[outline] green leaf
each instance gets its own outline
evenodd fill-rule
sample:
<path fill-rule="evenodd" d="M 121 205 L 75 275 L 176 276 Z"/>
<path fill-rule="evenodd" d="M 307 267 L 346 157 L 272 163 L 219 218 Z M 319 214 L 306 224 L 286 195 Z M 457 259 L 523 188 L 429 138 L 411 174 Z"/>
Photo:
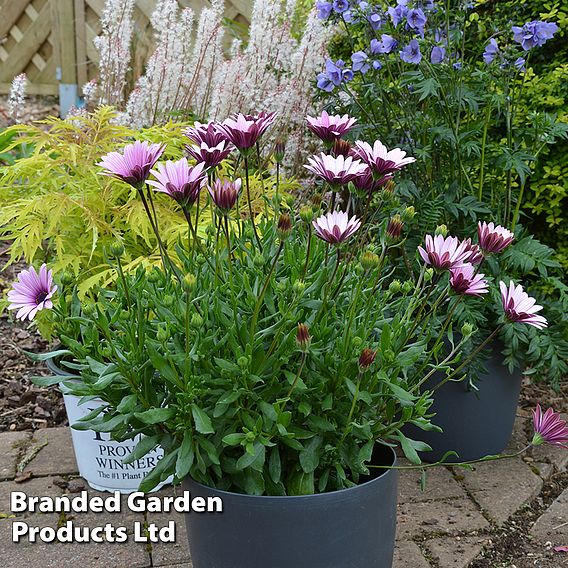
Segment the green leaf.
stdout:
<path fill-rule="evenodd" d="M 154 408 L 141 412 L 134 413 L 134 417 L 146 424 L 152 425 L 161 423 L 165 422 L 175 416 L 176 412 L 175 408 Z"/>
<path fill-rule="evenodd" d="M 215 357 L 214 359 L 216 363 L 220 368 L 228 371 L 232 373 L 241 373 L 241 371 L 240 367 L 236 364 L 220 358 Z"/>
<path fill-rule="evenodd" d="M 195 404 L 191 405 L 192 410 L 192 414 L 195 424 L 196 429 L 199 433 L 204 434 L 214 434 L 215 431 L 212 425 L 210 417 L 200 408 Z"/>
<path fill-rule="evenodd" d="M 246 437 L 247 436 L 243 433 L 232 433 L 227 435 L 222 438 L 223 443 L 224 443 L 230 446 L 234 446 L 240 444 Z"/>
<path fill-rule="evenodd" d="M 258 471 L 261 471 L 264 465 L 266 449 L 264 445 L 257 441 L 254 444 L 253 449 L 253 453 L 245 452 L 237 461 L 236 465 L 238 469 L 243 470 L 251 466 Z"/>
<path fill-rule="evenodd" d="M 124 464 L 130 464 L 143 457 L 157 446 L 159 442 L 159 436 L 143 436 L 139 441 L 136 446 L 132 453 L 122 460 Z"/>
<path fill-rule="evenodd" d="M 279 483 L 281 479 L 281 462 L 279 450 L 277 445 L 272 448 L 269 459 L 269 473 L 270 477 L 275 484 Z"/>
<path fill-rule="evenodd" d="M 316 470 L 320 461 L 320 448 L 323 441 L 320 436 L 316 436 L 304 444 L 304 449 L 299 454 L 299 461 L 302 468 L 305 473 L 310 473 Z"/>
<path fill-rule="evenodd" d="M 139 491 L 148 492 L 155 488 L 159 483 L 167 478 L 169 474 L 168 469 L 171 468 L 176 460 L 179 449 L 178 447 L 170 453 L 165 454 L 163 458 L 158 463 L 146 476 L 140 484 Z"/>

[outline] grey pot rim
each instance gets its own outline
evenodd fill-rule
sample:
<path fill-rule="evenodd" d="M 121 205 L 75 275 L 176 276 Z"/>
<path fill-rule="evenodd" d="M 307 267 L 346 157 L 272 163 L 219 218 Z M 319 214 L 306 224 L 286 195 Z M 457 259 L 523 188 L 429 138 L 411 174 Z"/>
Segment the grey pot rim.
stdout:
<path fill-rule="evenodd" d="M 317 493 L 305 495 L 252 495 L 228 491 L 219 489 L 205 485 L 189 477 L 184 480 L 184 484 L 190 482 L 206 492 L 213 492 L 224 498 L 261 501 L 262 500 L 279 500 L 299 503 L 307 500 L 320 499 L 322 500 L 327 499 L 341 498 L 349 493 L 351 495 L 358 491 L 362 491 L 371 485 L 380 482 L 388 477 L 396 476 L 399 471 L 393 467 L 397 465 L 397 457 L 394 449 L 390 446 L 378 443 L 387 450 L 389 450 L 392 457 L 392 464 L 384 466 L 387 468 L 383 472 L 372 479 L 368 480 L 353 487 L 321 493 Z"/>

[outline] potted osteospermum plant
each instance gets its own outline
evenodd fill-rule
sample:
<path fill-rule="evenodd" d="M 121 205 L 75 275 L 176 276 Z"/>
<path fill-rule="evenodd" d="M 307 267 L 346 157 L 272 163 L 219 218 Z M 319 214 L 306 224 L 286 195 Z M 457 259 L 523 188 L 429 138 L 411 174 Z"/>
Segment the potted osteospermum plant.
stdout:
<path fill-rule="evenodd" d="M 413 464 L 420 464 L 418 453 L 429 447 L 403 434 L 407 423 L 430 429 L 431 391 L 423 387 L 428 374 L 443 369 L 449 376 L 465 363 L 461 348 L 475 331 L 472 325 L 461 326 L 462 339 L 454 338 L 451 311 L 426 323 L 421 319 L 438 285 L 434 272 L 415 256 L 416 278 L 394 280 L 387 264 L 389 249 L 397 244 L 384 225 L 373 225 L 352 213 L 355 202 L 345 205 L 332 197 L 355 177 L 369 173 L 360 158 L 323 154 L 310 160 L 309 167 L 323 183 L 314 191 L 333 196 L 292 204 L 267 197 L 267 214 L 255 218 L 246 189 L 252 152 L 272 120 L 272 115 L 240 115 L 208 128 L 225 136 L 241 153 L 234 170 L 243 167 L 244 190 L 239 177 L 223 178 L 214 167 L 207 170 L 208 179 L 196 188 L 186 160 L 156 166 L 154 183 L 143 186 L 151 174 L 133 184 L 148 203 L 148 215 L 153 216 L 151 200 L 171 198 L 171 206 L 182 208 L 188 224 L 188 241 L 179 244 L 175 260 L 164 255 L 163 268 L 124 273 L 119 248 L 110 258 L 120 276 L 116 291 L 100 291 L 98 303 L 82 306 L 81 332 L 109 347 L 105 355 L 85 357 L 75 343 L 63 341 L 79 362 L 81 382 L 68 385 L 71 393 L 89 398 L 96 395 L 103 403 L 73 428 L 111 433 L 118 442 L 142 436 L 126 464 L 161 446 L 165 455 L 141 483 L 140 490 L 149 490 L 172 475 L 194 495 L 222 498 L 223 515 L 192 515 L 188 530 L 193 566 L 200 568 L 215 566 L 342 568 L 384 568 L 392 565 L 396 511 L 396 458 L 392 447 L 399 446 Z M 140 172 L 148 158 L 142 154 L 137 162 L 105 166 L 131 184 L 129 171 Z M 378 145 L 373 160 L 384 175 L 394 176 L 402 164 L 381 158 L 382 150 Z M 542 443 L 559 419 L 551 414 L 534 443 Z M 440 335 L 446 335 L 453 349 L 442 355 L 436 341 Z M 205 209 L 194 207 L 197 194 L 207 191 L 209 198 Z M 198 229 L 204 218 L 213 219 L 213 227 L 202 238 Z M 475 275 L 464 289 L 480 291 L 484 286 Z M 566 438 L 562 425 L 555 440 Z"/>

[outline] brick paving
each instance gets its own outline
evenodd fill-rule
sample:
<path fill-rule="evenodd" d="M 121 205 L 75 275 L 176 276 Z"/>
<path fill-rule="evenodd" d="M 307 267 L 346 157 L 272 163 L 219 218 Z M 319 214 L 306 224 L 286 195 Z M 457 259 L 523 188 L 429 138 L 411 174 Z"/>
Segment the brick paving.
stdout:
<path fill-rule="evenodd" d="M 24 491 L 29 495 L 53 497 L 88 489 L 90 494 L 105 495 L 92 490 L 78 475 L 68 428 L 54 428 L 38 431 L 32 436 L 28 433 L 0 433 L 0 565 L 4 568 L 65 568 L 70 567 L 91 568 L 192 568 L 182 514 L 148 513 L 146 520 L 143 514 L 122 509 L 122 513 L 76 513 L 63 518 L 57 514 L 41 513 L 11 513 L 9 499 L 12 491 Z M 420 474 L 415 471 L 401 471 L 397 539 L 394 568 L 466 568 L 488 548 L 493 546 L 492 537 L 522 508 L 539 497 L 545 482 L 556 473 L 566 471 L 568 464 L 568 451 L 550 447 L 540 447 L 521 458 L 480 464 L 469 470 L 462 468 L 433 468 L 429 470 L 425 492 L 420 489 Z M 79 526 L 103 526 L 107 523 L 126 526 L 132 531 L 135 523 L 151 522 L 162 528 L 172 519 L 176 524 L 176 542 L 148 545 L 130 540 L 126 543 L 49 543 L 12 542 L 12 523 L 24 520 L 31 526 L 57 527 L 72 519 Z M 544 549 L 568 544 L 568 489 L 566 489 L 529 529 L 535 545 Z M 527 443 L 524 419 L 519 417 L 509 451 L 515 451 Z M 568 554 L 557 553 L 557 567 L 568 566 Z M 510 567 L 534 566 L 530 559 L 525 558 Z M 175 490 L 170 487 L 161 490 L 160 494 L 172 494 Z"/>

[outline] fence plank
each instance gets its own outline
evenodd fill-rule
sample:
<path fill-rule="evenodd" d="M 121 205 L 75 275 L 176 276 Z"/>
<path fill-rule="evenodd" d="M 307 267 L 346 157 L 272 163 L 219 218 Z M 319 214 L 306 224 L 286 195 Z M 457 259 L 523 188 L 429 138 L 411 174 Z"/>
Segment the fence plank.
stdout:
<path fill-rule="evenodd" d="M 75 33 L 74 14 L 74 0 L 56 0 L 52 5 L 52 24 L 55 41 L 55 57 L 56 65 L 60 70 L 61 75 L 59 79 L 61 83 L 70 84 L 74 84 L 77 82 L 76 63 Z"/>
<path fill-rule="evenodd" d="M 11 81 L 14 76 L 22 72 L 28 64 L 35 53 L 47 38 L 50 33 L 50 27 L 49 23 L 51 10 L 50 3 L 46 2 L 40 11 L 37 18 L 33 21 L 27 29 L 23 40 L 11 49 L 9 56 L 9 64 L 4 64 L 0 69 L 0 82 Z"/>
<path fill-rule="evenodd" d="M 0 4 L 0 38 L 8 34 L 9 31 L 19 19 L 27 7 L 29 2 L 26 0 L 3 0 Z"/>
<path fill-rule="evenodd" d="M 87 34 L 85 15 L 85 4 L 84 0 L 75 0 L 75 31 L 76 53 L 76 59 L 77 81 L 80 88 L 83 85 L 88 81 L 87 52 L 86 38 Z"/>

